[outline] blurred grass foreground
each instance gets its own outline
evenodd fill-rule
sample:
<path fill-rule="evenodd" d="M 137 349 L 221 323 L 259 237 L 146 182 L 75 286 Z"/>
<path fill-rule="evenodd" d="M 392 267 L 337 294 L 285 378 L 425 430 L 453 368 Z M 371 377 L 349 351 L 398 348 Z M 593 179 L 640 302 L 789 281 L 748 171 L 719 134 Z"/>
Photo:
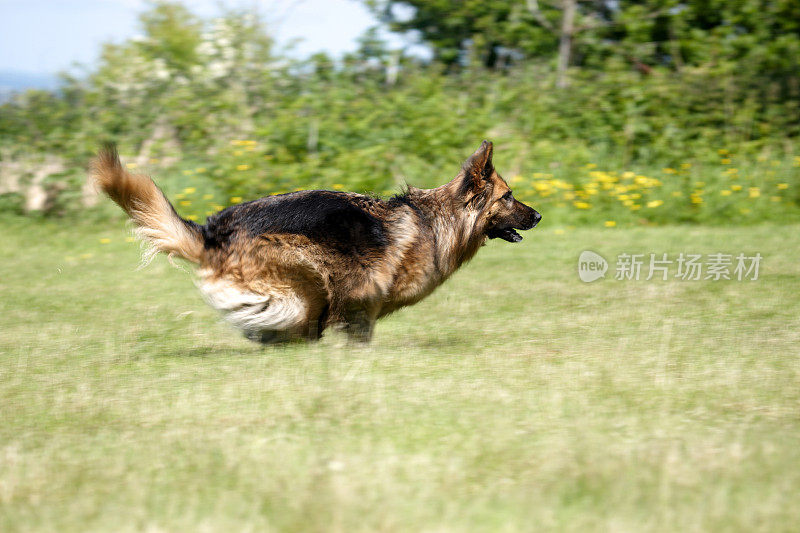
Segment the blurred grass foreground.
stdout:
<path fill-rule="evenodd" d="M 793 1 L 512 1 L 364 0 L 387 28 L 417 37 L 431 52 L 429 60 L 388 46 L 373 29 L 352 54 L 298 58 L 276 48 L 260 18 L 243 10 L 204 20 L 179 3 L 155 2 L 141 15 L 142 37 L 108 45 L 82 76 L 65 75 L 59 90 L 16 93 L 0 105 L 0 531 L 795 531 L 800 520 L 800 318 L 800 147 L 800 3 Z M 101 140 L 117 140 L 127 167 L 152 174 L 183 216 L 199 222 L 225 206 L 264 195 L 314 187 L 391 195 L 408 182 L 421 188 L 444 184 L 485 137 L 495 142 L 495 164 L 519 197 L 543 212 L 543 222 L 517 245 L 493 241 L 430 298 L 379 323 L 371 347 L 348 348 L 334 332 L 315 344 L 265 350 L 241 338 L 204 304 L 187 274 L 161 259 L 138 271 L 139 251 L 115 206 L 100 200 L 86 179 L 85 165 Z M 685 253 L 761 256 L 758 279 L 614 280 L 614 256 Z M 611 260 L 605 279 L 582 283 L 576 260 L 586 250 Z"/>
<path fill-rule="evenodd" d="M 139 246 L 125 241 L 122 222 L 105 229 L 18 221 L 0 243 L 0 402 L 0 531 L 239 531 L 514 530 L 621 531 L 793 531 L 800 519 L 796 496 L 800 488 L 800 406 L 798 331 L 800 276 L 798 225 L 733 228 L 580 228 L 559 234 L 534 230 L 519 246 L 494 241 L 430 298 L 379 323 L 372 346 L 354 350 L 332 333 L 316 344 L 265 350 L 234 333 L 202 300 L 188 275 L 160 258 L 145 270 L 136 270 Z M 655 242 L 666 249 L 708 254 L 732 248 L 765 256 L 757 280 L 643 281 L 578 281 L 576 257 L 590 248 L 610 259 L 621 253 L 648 253 Z"/>

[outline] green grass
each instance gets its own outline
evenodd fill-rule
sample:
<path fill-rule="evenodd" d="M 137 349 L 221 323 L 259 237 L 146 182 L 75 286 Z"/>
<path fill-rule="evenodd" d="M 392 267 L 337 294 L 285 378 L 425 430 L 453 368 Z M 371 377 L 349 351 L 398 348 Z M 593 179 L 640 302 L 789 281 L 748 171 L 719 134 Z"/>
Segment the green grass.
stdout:
<path fill-rule="evenodd" d="M 263 349 L 236 336 L 203 302 L 189 275 L 161 259 L 138 271 L 138 250 L 119 223 L 85 226 L 6 219 L 0 248 L 0 531 L 254 531 L 497 530 L 648 531 L 791 531 L 800 523 L 800 352 L 800 294 L 799 226 L 760 226 L 731 229 L 692 227 L 568 230 L 562 236 L 546 226 L 529 233 L 519 246 L 494 241 L 432 297 L 379 323 L 372 346 L 352 349 L 333 333 L 315 345 Z M 619 252 L 759 252 L 765 257 L 758 282 L 579 282 L 576 272 L 577 256 L 587 248 L 613 259 Z"/>

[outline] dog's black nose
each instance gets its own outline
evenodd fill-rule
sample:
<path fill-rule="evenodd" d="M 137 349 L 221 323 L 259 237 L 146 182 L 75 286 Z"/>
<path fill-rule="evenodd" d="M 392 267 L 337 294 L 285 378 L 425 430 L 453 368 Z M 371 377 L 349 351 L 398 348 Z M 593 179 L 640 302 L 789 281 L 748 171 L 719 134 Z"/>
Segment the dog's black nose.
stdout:
<path fill-rule="evenodd" d="M 533 214 L 533 218 L 532 227 L 534 227 L 538 224 L 542 217 L 540 213 L 539 212 L 534 210 Z"/>

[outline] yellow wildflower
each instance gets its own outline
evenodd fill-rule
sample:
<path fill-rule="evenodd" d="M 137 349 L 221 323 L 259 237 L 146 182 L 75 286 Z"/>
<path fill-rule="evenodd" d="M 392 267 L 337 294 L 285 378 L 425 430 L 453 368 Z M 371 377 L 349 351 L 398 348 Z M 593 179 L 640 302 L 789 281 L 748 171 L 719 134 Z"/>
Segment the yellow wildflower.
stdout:
<path fill-rule="evenodd" d="M 788 184 L 786 183 L 779 183 L 778 182 L 777 187 L 779 190 L 783 190 L 788 189 Z"/>
<path fill-rule="evenodd" d="M 139 166 L 135 163 L 127 163 L 126 166 L 129 169 L 135 169 Z"/>
<path fill-rule="evenodd" d="M 735 184 L 731 185 L 731 190 L 735 191 L 739 191 L 742 190 L 742 186 L 738 184 Z"/>
<path fill-rule="evenodd" d="M 249 169 L 250 167 L 250 165 L 246 164 L 241 164 L 236 166 L 236 169 L 240 171 L 244 171 Z"/>
<path fill-rule="evenodd" d="M 189 215 L 186 217 L 188 220 L 195 221 L 196 221 L 198 217 L 195 215 Z"/>
<path fill-rule="evenodd" d="M 668 168 L 663 168 L 662 171 L 667 174 L 674 174 L 676 173 L 675 169 L 667 167 Z"/>
<path fill-rule="evenodd" d="M 337 183 L 336 183 L 332 185 L 333 189 L 337 190 L 341 190 L 344 189 L 344 185 Z"/>
<path fill-rule="evenodd" d="M 749 195 L 748 193 L 749 198 L 756 198 L 760 196 L 760 191 L 759 187 L 750 187 L 749 190 Z"/>
<path fill-rule="evenodd" d="M 184 201 L 180 201 L 180 205 L 183 206 L 189 206 L 191 205 L 191 201 L 187 200 L 182 200 Z"/>
<path fill-rule="evenodd" d="M 199 167 L 195 169 L 195 172 L 200 173 L 204 173 L 206 170 L 206 168 L 204 167 Z"/>
<path fill-rule="evenodd" d="M 233 204 L 237 204 L 242 202 L 242 197 L 236 196 L 230 198 L 230 202 Z"/>
<path fill-rule="evenodd" d="M 186 194 L 192 194 L 196 192 L 196 188 L 194 187 L 186 187 L 183 192 Z"/>
<path fill-rule="evenodd" d="M 588 202 L 576 201 L 578 202 L 573 202 L 573 204 L 576 208 L 581 209 L 587 209 L 591 208 L 591 204 L 587 203 Z"/>
<path fill-rule="evenodd" d="M 604 222 L 604 226 L 607 227 L 614 227 L 616 226 L 616 222 L 612 220 L 608 220 Z"/>
<path fill-rule="evenodd" d="M 637 175 L 634 180 L 636 184 L 646 188 L 660 186 L 663 184 L 660 180 L 641 175 Z"/>
<path fill-rule="evenodd" d="M 663 200 L 654 200 L 647 202 L 647 207 L 650 208 L 655 208 L 660 206 L 664 204 Z"/>
<path fill-rule="evenodd" d="M 720 193 L 723 196 L 729 196 L 733 193 L 732 192 L 731 190 L 724 189 L 726 190 L 721 190 Z"/>
<path fill-rule="evenodd" d="M 723 158 L 721 161 L 722 164 L 726 165 L 731 163 L 731 159 L 727 158 Z"/>
<path fill-rule="evenodd" d="M 693 164 L 686 162 L 688 163 L 682 163 L 681 165 L 681 169 L 686 170 L 690 169 L 692 165 Z"/>
<path fill-rule="evenodd" d="M 111 241 L 111 239 L 109 238 L 100 238 L 99 241 L 102 244 L 109 244 Z"/>

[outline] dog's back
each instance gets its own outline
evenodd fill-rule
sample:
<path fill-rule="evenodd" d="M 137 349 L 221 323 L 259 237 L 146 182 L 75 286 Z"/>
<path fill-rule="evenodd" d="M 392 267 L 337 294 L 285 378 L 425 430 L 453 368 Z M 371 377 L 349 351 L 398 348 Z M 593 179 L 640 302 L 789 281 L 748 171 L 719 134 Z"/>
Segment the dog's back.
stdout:
<path fill-rule="evenodd" d="M 209 218 L 202 230 L 207 247 L 230 245 L 231 241 L 237 237 L 250 239 L 269 234 L 302 235 L 317 243 L 348 254 L 361 254 L 386 247 L 388 243 L 384 221 L 379 217 L 385 217 L 386 209 L 385 202 L 357 194 L 331 191 L 311 190 L 271 196 L 230 207 Z"/>

